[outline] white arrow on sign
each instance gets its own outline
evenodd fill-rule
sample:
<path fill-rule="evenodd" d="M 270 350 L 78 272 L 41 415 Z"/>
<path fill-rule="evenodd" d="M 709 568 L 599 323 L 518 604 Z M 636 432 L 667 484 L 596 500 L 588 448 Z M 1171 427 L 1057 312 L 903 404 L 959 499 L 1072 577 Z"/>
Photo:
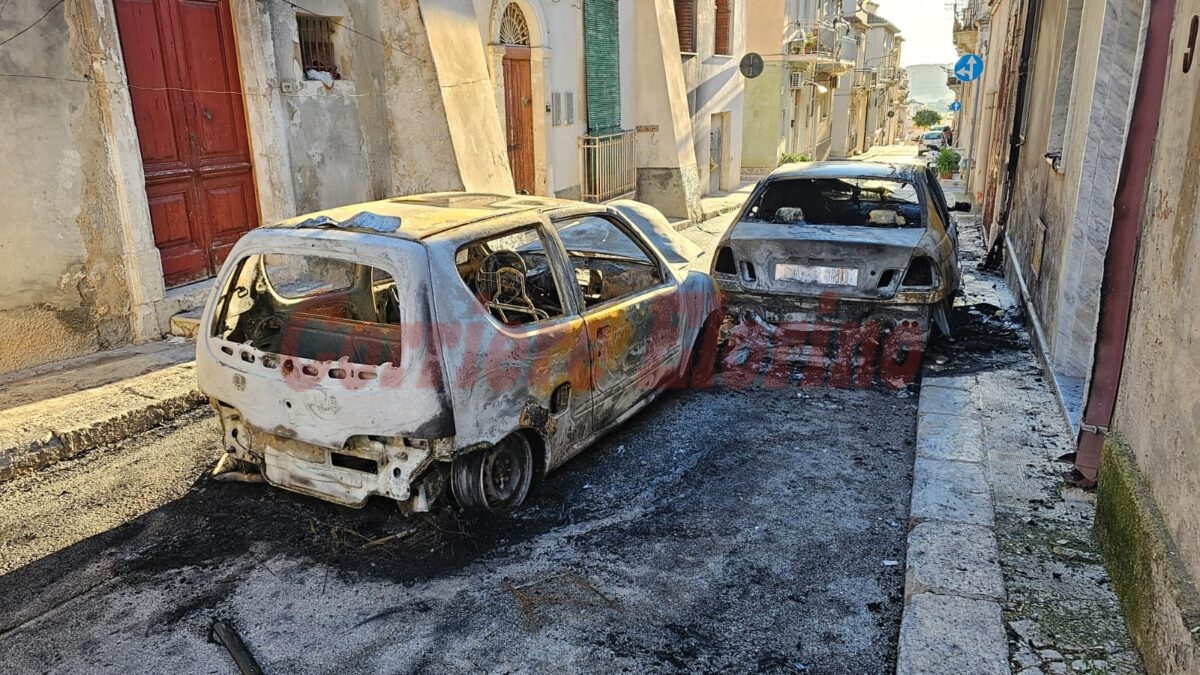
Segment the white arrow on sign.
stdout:
<path fill-rule="evenodd" d="M 961 80 L 968 81 L 975 79 L 976 75 L 976 70 L 979 64 L 978 59 L 972 55 L 967 58 L 964 66 L 955 72 Z"/>

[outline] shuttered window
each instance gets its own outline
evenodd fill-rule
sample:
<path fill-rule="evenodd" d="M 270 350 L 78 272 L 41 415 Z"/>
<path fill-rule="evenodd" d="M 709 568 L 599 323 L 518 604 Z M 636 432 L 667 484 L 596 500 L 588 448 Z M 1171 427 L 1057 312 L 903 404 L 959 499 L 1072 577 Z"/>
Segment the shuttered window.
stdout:
<path fill-rule="evenodd" d="M 732 0 L 716 0 L 715 25 L 714 53 L 720 55 L 728 55 L 732 54 L 731 38 L 732 34 Z"/>
<path fill-rule="evenodd" d="M 584 31 L 587 123 L 589 135 L 601 135 L 620 131 L 621 119 L 618 0 L 584 0 Z"/>
<path fill-rule="evenodd" d="M 696 52 L 695 25 L 695 0 L 674 0 L 675 11 L 681 52 L 690 53 Z"/>

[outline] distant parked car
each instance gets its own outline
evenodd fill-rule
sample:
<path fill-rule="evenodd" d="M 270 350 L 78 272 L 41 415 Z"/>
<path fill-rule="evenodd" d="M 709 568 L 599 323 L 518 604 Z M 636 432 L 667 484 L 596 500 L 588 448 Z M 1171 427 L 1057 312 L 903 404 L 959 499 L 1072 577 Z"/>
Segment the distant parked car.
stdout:
<path fill-rule="evenodd" d="M 921 135 L 920 141 L 919 141 L 921 152 L 932 150 L 938 150 L 950 146 L 945 131 L 940 131 L 930 130 Z"/>
<path fill-rule="evenodd" d="M 224 433 L 222 466 L 260 474 L 272 485 L 356 508 L 374 494 L 397 501 L 406 512 L 425 512 L 448 491 L 468 511 L 505 512 L 522 504 L 535 478 L 559 466 L 654 399 L 659 393 L 712 364 L 720 305 L 713 279 L 694 265 L 702 252 L 675 232 L 659 212 L 631 201 L 607 207 L 553 199 L 441 192 L 330 209 L 252 231 L 239 241 L 224 264 L 203 315 L 196 356 L 199 384 L 219 413 Z M 701 358 L 704 336 L 712 337 L 706 360 Z"/>
<path fill-rule="evenodd" d="M 872 320 L 888 332 L 901 327 L 915 329 L 922 340 L 927 339 L 933 324 L 949 335 L 948 310 L 961 283 L 957 229 L 951 211 L 969 211 L 969 203 L 947 204 L 936 176 L 924 166 L 842 161 L 782 167 L 759 183 L 738 217 L 721 237 L 711 273 L 725 296 L 728 313 L 736 316 L 751 312 L 769 324 L 859 323 Z"/>

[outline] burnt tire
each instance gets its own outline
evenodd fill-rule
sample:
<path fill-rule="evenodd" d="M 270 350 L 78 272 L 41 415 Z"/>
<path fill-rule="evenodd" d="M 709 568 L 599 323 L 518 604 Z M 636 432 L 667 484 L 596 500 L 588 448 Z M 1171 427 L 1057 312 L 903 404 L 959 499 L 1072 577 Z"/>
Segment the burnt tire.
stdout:
<path fill-rule="evenodd" d="M 533 453 L 528 440 L 519 433 L 509 436 L 492 447 L 461 456 L 452 463 L 451 488 L 457 503 L 466 511 L 474 513 L 503 514 L 513 511 L 521 505 L 528 494 L 532 482 L 534 471 Z"/>
<path fill-rule="evenodd" d="M 719 317 L 709 317 L 701 327 L 691 351 L 688 355 L 688 364 L 683 377 L 683 387 L 693 389 L 706 389 L 711 387 L 715 377 L 720 325 Z"/>

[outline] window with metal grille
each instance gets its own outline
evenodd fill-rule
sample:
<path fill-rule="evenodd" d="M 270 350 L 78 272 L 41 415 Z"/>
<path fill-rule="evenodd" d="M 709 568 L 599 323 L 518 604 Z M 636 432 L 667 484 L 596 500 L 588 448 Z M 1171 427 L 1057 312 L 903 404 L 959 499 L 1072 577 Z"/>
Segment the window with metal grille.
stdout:
<path fill-rule="evenodd" d="M 714 53 L 718 55 L 732 55 L 732 0 L 716 0 L 715 25 Z"/>
<path fill-rule="evenodd" d="M 330 17 L 297 15 L 297 23 L 300 46 L 302 71 L 306 74 L 311 70 L 330 73 L 336 80 L 341 78 L 336 62 L 333 39 L 334 20 Z"/>
<path fill-rule="evenodd" d="M 681 53 L 696 53 L 695 0 L 674 0 L 674 4 Z"/>

